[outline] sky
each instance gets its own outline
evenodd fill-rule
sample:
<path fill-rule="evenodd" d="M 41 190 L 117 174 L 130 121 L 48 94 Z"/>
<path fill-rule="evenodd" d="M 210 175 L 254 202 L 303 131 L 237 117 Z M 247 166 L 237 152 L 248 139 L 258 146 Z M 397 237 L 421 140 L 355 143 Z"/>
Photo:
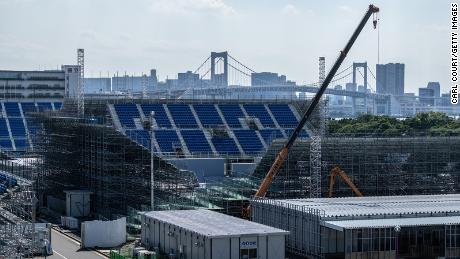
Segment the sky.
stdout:
<path fill-rule="evenodd" d="M 326 71 L 330 68 L 371 3 L 380 7 L 378 30 L 374 30 L 370 21 L 358 38 L 342 67 L 348 67 L 353 61 L 360 62 L 367 61 L 373 73 L 379 56 L 380 63 L 405 63 L 405 92 L 416 92 L 430 81 L 440 81 L 442 93 L 449 89 L 450 39 L 450 0 L 382 0 L 378 1 L 348 0 L 311 1 L 301 0 L 251 0 L 0 0 L 0 69 L 11 70 L 55 69 L 62 64 L 76 64 L 76 48 L 85 48 L 85 75 L 95 77 L 116 72 L 134 74 L 146 73 L 152 68 L 156 68 L 160 79 L 177 77 L 177 73 L 195 69 L 209 56 L 211 51 L 228 51 L 234 57 L 257 72 L 267 71 L 281 73 L 300 84 L 318 82 L 318 56 L 326 56 Z M 375 89 L 375 80 L 370 77 L 369 86 Z"/>

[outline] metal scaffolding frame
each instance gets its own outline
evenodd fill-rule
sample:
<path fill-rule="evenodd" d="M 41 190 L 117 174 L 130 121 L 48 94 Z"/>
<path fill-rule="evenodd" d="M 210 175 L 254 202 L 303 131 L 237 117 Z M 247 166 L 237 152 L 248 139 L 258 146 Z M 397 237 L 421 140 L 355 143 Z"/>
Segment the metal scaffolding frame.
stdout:
<path fill-rule="evenodd" d="M 105 218 L 115 218 L 119 215 L 126 215 L 128 206 L 141 210 L 143 205 L 150 205 L 150 152 L 108 125 L 104 124 L 103 118 L 88 118 L 80 119 L 72 117 L 50 116 L 42 116 L 44 131 L 38 144 L 43 158 L 41 174 L 39 175 L 40 181 L 44 183 L 46 195 L 54 195 L 62 198 L 64 190 L 79 189 L 85 189 L 93 192 L 92 205 L 93 211 Z M 180 205 L 193 206 L 193 201 L 187 200 L 187 193 L 192 191 L 198 184 L 195 176 L 192 172 L 178 169 L 155 155 L 154 159 L 155 185 L 155 196 L 158 209 L 164 206 Z"/>
<path fill-rule="evenodd" d="M 35 207 L 37 200 L 34 189 L 34 182 L 28 179 L 32 176 L 33 171 L 29 164 L 23 158 L 19 161 L 10 158 L 12 154 L 5 154 L 0 161 L 0 171 L 17 180 L 17 185 L 11 187 L 4 193 L 0 195 L 0 257 L 11 258 L 18 258 L 31 257 L 34 253 L 41 252 L 43 240 L 37 240 L 38 234 L 35 224 Z"/>
<path fill-rule="evenodd" d="M 110 219 L 123 215 L 134 214 L 129 212 L 135 211 L 150 210 L 150 149 L 142 146 L 115 129 L 109 116 L 107 103 L 97 99 L 97 101 L 85 104 L 85 118 L 76 118 L 71 102 L 65 104 L 66 109 L 58 113 L 34 114 L 34 121 L 42 125 L 43 129 L 36 138 L 34 146 L 38 157 L 41 157 L 38 169 L 37 182 L 41 183 L 40 195 L 44 201 L 48 195 L 63 200 L 63 190 L 82 189 L 89 190 L 93 193 L 91 206 L 97 217 Z M 193 172 L 179 169 L 154 153 L 154 193 L 156 210 L 206 208 L 223 212 L 231 215 L 240 216 L 243 208 L 249 203 L 249 198 L 257 187 L 257 180 L 249 177 L 234 177 L 228 176 L 218 180 L 209 180 L 203 185 L 199 185 L 196 176 Z M 237 158 L 227 158 L 231 161 Z M 137 139 L 141 143 L 145 141 Z"/>
<path fill-rule="evenodd" d="M 359 138 L 353 138 L 345 136 L 330 136 L 322 139 L 321 146 L 321 158 L 322 167 L 321 176 L 322 194 L 324 198 L 327 189 L 329 171 L 337 165 L 347 174 L 361 192 L 366 196 L 456 193 L 460 192 L 460 145 L 460 137 L 409 137 L 377 138 L 373 137 Z M 311 186 L 303 186 L 298 179 L 305 177 L 305 172 L 292 169 L 301 161 L 310 162 L 310 151 L 308 147 L 312 141 L 303 139 L 296 142 L 287 161 L 275 179 L 267 196 L 275 198 L 303 198 L 308 197 Z M 273 160 L 277 150 L 282 147 L 283 141 L 275 141 L 254 172 L 254 177 L 261 177 L 267 171 Z M 353 192 L 345 182 L 339 181 L 335 184 L 334 197 L 353 196 Z"/>

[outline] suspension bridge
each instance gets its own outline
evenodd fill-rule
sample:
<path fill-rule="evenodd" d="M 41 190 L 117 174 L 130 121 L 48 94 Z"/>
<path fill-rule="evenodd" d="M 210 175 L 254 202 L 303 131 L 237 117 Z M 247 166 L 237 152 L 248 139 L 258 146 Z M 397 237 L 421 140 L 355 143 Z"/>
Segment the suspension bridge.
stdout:
<path fill-rule="evenodd" d="M 194 72 L 200 76 L 199 84 L 188 88 L 180 97 L 184 99 L 240 99 L 244 98 L 253 99 L 296 99 L 307 98 L 308 95 L 316 93 L 320 84 L 320 81 L 304 84 L 287 84 L 272 82 L 274 81 L 261 82 L 256 86 L 251 84 L 251 78 L 254 73 L 258 73 L 254 69 L 238 60 L 227 52 L 211 52 L 211 55 L 206 58 Z M 391 96 L 387 94 L 380 94 L 375 92 L 375 86 L 376 79 L 375 75 L 365 62 L 359 63 L 355 62 L 337 73 L 331 82 L 330 86 L 325 93 L 331 96 L 346 97 L 353 114 L 359 109 L 359 105 L 364 106 L 363 112 L 373 112 L 378 111 L 385 114 L 389 112 L 391 101 Z M 362 86 L 358 88 L 358 79 L 362 78 L 363 82 Z M 368 80 L 368 74 L 372 75 L 372 80 Z M 344 87 L 334 87 L 336 84 Z"/>

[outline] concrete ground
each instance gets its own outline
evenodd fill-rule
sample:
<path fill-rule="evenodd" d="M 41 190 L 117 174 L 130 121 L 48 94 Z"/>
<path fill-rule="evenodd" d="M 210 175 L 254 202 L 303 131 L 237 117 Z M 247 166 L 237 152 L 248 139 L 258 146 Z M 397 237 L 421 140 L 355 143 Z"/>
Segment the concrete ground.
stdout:
<path fill-rule="evenodd" d="M 53 251 L 53 255 L 45 257 L 51 259 L 79 259 L 83 258 L 88 259 L 102 259 L 106 257 L 94 251 L 88 250 L 80 250 L 80 244 L 76 241 L 68 237 L 54 229 L 52 229 L 51 237 L 52 243 L 51 241 Z M 46 258 L 42 257 L 33 257 L 35 258 Z"/>

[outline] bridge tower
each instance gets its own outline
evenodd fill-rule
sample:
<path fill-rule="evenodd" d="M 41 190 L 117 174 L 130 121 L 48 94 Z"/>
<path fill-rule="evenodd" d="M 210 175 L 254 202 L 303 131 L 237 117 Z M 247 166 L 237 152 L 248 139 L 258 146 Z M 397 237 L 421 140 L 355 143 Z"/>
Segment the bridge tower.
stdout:
<path fill-rule="evenodd" d="M 228 85 L 228 52 L 226 51 L 224 52 L 211 52 L 211 82 L 214 86 L 218 86 L 222 87 L 223 86 L 227 87 Z M 216 73 L 217 68 L 216 65 L 220 60 L 222 60 L 224 65 L 223 69 L 220 73 Z"/>
<path fill-rule="evenodd" d="M 357 68 L 363 68 L 364 70 L 364 76 L 363 74 L 364 80 L 364 91 L 366 92 L 368 88 L 367 73 L 368 68 L 367 66 L 367 62 L 357 63 L 359 62 L 354 62 L 353 65 L 353 83 L 357 88 L 356 83 L 356 72 Z"/>
<path fill-rule="evenodd" d="M 363 68 L 364 72 L 363 76 L 364 78 L 364 93 L 367 93 L 368 86 L 367 71 L 368 71 L 367 62 L 361 62 L 363 63 L 355 62 L 353 64 L 353 84 L 356 88 L 357 87 L 356 76 L 356 72 L 358 68 Z M 364 105 L 365 113 L 369 113 L 367 97 L 366 98 L 367 95 L 366 94 L 364 100 Z M 356 110 L 356 102 L 354 97 L 353 99 L 353 108 L 355 112 Z"/>

